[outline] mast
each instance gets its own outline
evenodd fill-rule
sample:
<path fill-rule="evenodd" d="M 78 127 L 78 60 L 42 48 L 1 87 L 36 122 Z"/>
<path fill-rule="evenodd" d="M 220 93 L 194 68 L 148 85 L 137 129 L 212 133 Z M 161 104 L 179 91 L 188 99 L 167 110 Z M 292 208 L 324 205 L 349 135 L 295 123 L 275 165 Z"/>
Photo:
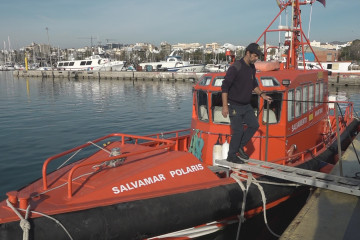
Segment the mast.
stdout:
<path fill-rule="evenodd" d="M 304 33 L 302 27 L 301 14 L 300 5 L 312 4 L 317 0 L 306 0 L 301 2 L 300 0 L 288 0 L 280 1 L 282 0 L 277 0 L 278 5 L 280 9 L 279 13 L 275 17 L 265 30 L 257 40 L 257 44 L 261 38 L 264 37 L 264 57 L 266 60 L 267 52 L 268 48 L 266 44 L 266 34 L 272 32 L 285 32 L 285 39 L 284 46 L 288 47 L 286 55 L 286 62 L 284 66 L 285 69 L 298 69 L 298 61 L 300 50 L 305 71 L 305 49 L 307 45 L 310 48 L 320 66 L 321 65 L 313 49 L 310 44 L 310 42 Z M 287 7 L 291 7 L 291 13 L 292 17 L 291 22 L 291 26 L 289 27 L 280 26 L 276 29 L 269 29 L 275 21 Z"/>

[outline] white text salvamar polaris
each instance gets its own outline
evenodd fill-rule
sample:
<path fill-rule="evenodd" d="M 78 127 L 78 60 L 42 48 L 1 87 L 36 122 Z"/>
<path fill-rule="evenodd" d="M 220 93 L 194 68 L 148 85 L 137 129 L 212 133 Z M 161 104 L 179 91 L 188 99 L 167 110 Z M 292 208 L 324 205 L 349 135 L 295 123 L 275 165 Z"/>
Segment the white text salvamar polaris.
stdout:
<path fill-rule="evenodd" d="M 142 187 L 157 183 L 158 182 L 166 181 L 166 175 L 170 176 L 172 178 L 203 170 L 205 168 L 200 164 L 195 164 L 197 165 L 192 165 L 187 167 L 171 170 L 166 174 L 162 173 L 148 177 L 141 179 L 140 179 L 123 184 L 122 183 L 119 187 L 117 186 L 113 187 L 112 190 L 114 194 L 118 194 L 124 192 L 136 189 Z"/>

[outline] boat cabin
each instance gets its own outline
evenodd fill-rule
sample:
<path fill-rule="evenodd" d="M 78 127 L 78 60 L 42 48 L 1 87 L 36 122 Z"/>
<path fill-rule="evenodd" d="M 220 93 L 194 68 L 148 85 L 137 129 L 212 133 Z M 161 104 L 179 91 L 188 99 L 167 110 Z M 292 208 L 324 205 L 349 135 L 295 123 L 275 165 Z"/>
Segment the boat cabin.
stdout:
<path fill-rule="evenodd" d="M 273 99 L 271 104 L 254 93 L 252 97 L 251 104 L 258 119 L 260 127 L 246 147 L 245 150 L 252 159 L 280 162 L 288 160 L 291 155 L 305 151 L 323 142 L 328 130 L 328 107 L 327 103 L 328 93 L 327 85 L 328 77 L 324 70 L 312 71 L 280 69 L 276 71 L 262 71 L 256 73 L 259 88 Z M 213 165 L 214 158 L 213 153 L 213 145 L 218 144 L 229 143 L 231 138 L 230 117 L 223 118 L 222 111 L 221 85 L 226 73 L 210 73 L 204 75 L 194 87 L 193 99 L 192 131 L 205 141 L 202 151 L 202 159 L 206 164 Z"/>

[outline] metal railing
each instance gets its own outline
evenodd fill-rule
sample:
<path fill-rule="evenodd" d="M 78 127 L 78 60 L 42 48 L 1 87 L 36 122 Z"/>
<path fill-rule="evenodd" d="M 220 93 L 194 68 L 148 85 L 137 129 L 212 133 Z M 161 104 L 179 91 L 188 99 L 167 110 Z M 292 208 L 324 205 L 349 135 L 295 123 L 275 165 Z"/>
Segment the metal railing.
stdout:
<path fill-rule="evenodd" d="M 141 136 L 119 133 L 114 133 L 108 135 L 89 142 L 74 148 L 53 156 L 45 160 L 42 170 L 43 189 L 48 190 L 47 173 L 48 164 L 52 161 L 59 158 L 74 152 L 78 151 L 101 141 L 114 137 L 119 137 L 122 146 L 129 141 L 135 140 L 135 144 L 137 144 L 139 140 L 149 141 L 156 145 L 150 148 L 130 153 L 120 154 L 122 155 L 112 156 L 107 158 L 103 158 L 96 161 L 86 162 L 80 163 L 73 166 L 69 172 L 68 179 L 68 197 L 71 198 L 72 196 L 72 185 L 73 175 L 76 170 L 82 167 L 101 163 L 117 159 L 136 155 L 161 149 L 165 149 L 170 150 L 170 148 L 175 146 L 176 142 L 171 140 L 165 139 L 156 138 L 145 136 Z"/>

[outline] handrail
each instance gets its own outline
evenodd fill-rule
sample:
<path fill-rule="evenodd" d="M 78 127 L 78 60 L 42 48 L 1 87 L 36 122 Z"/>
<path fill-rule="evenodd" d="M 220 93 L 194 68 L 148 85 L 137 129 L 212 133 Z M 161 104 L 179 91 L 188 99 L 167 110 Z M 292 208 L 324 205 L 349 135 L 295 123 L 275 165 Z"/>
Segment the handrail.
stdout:
<path fill-rule="evenodd" d="M 346 107 L 345 112 L 341 117 L 345 122 L 353 118 L 353 102 L 348 102 L 342 101 L 336 103 L 345 103 L 349 105 Z M 318 151 L 316 150 L 321 146 L 322 146 L 321 149 L 323 149 L 327 145 L 323 143 L 325 142 L 320 142 L 320 143 L 316 145 L 307 151 L 300 152 L 295 154 L 291 156 L 291 158 L 295 158 L 301 156 L 302 156 L 303 159 L 306 154 L 311 154 L 313 150 L 314 151 Z M 286 162 L 285 160 L 289 158 L 289 156 L 288 156 L 277 159 L 275 159 L 274 162 L 278 162 L 282 161 L 285 166 Z M 342 131 L 344 130 L 346 126 L 342 125 L 344 124 L 339 124 L 339 130 Z M 331 138 L 333 141 L 333 139 L 338 136 L 335 132 L 328 138 Z"/>
<path fill-rule="evenodd" d="M 108 138 L 115 137 L 119 137 L 121 138 L 122 146 L 125 142 L 125 137 L 145 140 L 154 141 L 165 143 L 167 143 L 166 147 L 173 146 L 175 143 L 172 141 L 163 139 L 159 139 L 143 136 L 139 136 L 126 134 L 118 133 L 113 133 L 100 138 L 99 138 L 87 143 L 71 149 L 53 156 L 46 159 L 43 165 L 42 170 L 43 185 L 43 189 L 46 190 L 48 189 L 47 180 L 47 170 L 48 164 L 52 161 L 68 154 L 87 147 L 93 144 L 104 140 Z"/>
<path fill-rule="evenodd" d="M 164 135 L 176 134 L 176 137 L 180 136 L 179 135 L 179 133 L 189 131 L 192 129 L 188 128 L 187 129 L 172 131 L 162 133 L 158 133 L 147 135 L 145 136 L 148 137 L 152 137 L 154 136 L 159 137 L 161 134 L 161 136 Z"/>
<path fill-rule="evenodd" d="M 275 159 L 272 161 L 270 162 L 276 162 L 274 163 L 281 162 L 282 162 L 282 165 L 287 165 L 285 164 L 289 161 L 285 161 L 288 160 L 290 158 L 296 158 L 301 156 L 304 161 L 305 155 L 310 154 L 310 155 L 314 153 L 316 154 L 316 152 L 326 147 L 326 143 L 325 145 L 324 142 L 321 142 L 319 143 L 313 147 L 309 149 L 308 150 L 293 154 L 294 155 L 282 157 L 277 159 Z M 334 132 L 331 137 L 333 140 L 336 135 Z M 321 146 L 322 146 L 319 150 L 317 149 Z"/>
<path fill-rule="evenodd" d="M 72 177 L 75 171 L 80 168 L 83 167 L 100 163 L 107 161 L 110 161 L 116 159 L 123 158 L 136 155 L 153 151 L 161 149 L 169 148 L 175 145 L 175 142 L 166 140 L 162 142 L 165 142 L 166 144 L 167 145 L 162 145 L 149 149 L 138 151 L 132 153 L 128 153 L 115 156 L 104 159 L 98 160 L 99 161 L 94 161 L 87 163 L 81 163 L 74 166 L 70 171 L 68 177 L 68 198 L 71 198 L 72 196 Z"/>

